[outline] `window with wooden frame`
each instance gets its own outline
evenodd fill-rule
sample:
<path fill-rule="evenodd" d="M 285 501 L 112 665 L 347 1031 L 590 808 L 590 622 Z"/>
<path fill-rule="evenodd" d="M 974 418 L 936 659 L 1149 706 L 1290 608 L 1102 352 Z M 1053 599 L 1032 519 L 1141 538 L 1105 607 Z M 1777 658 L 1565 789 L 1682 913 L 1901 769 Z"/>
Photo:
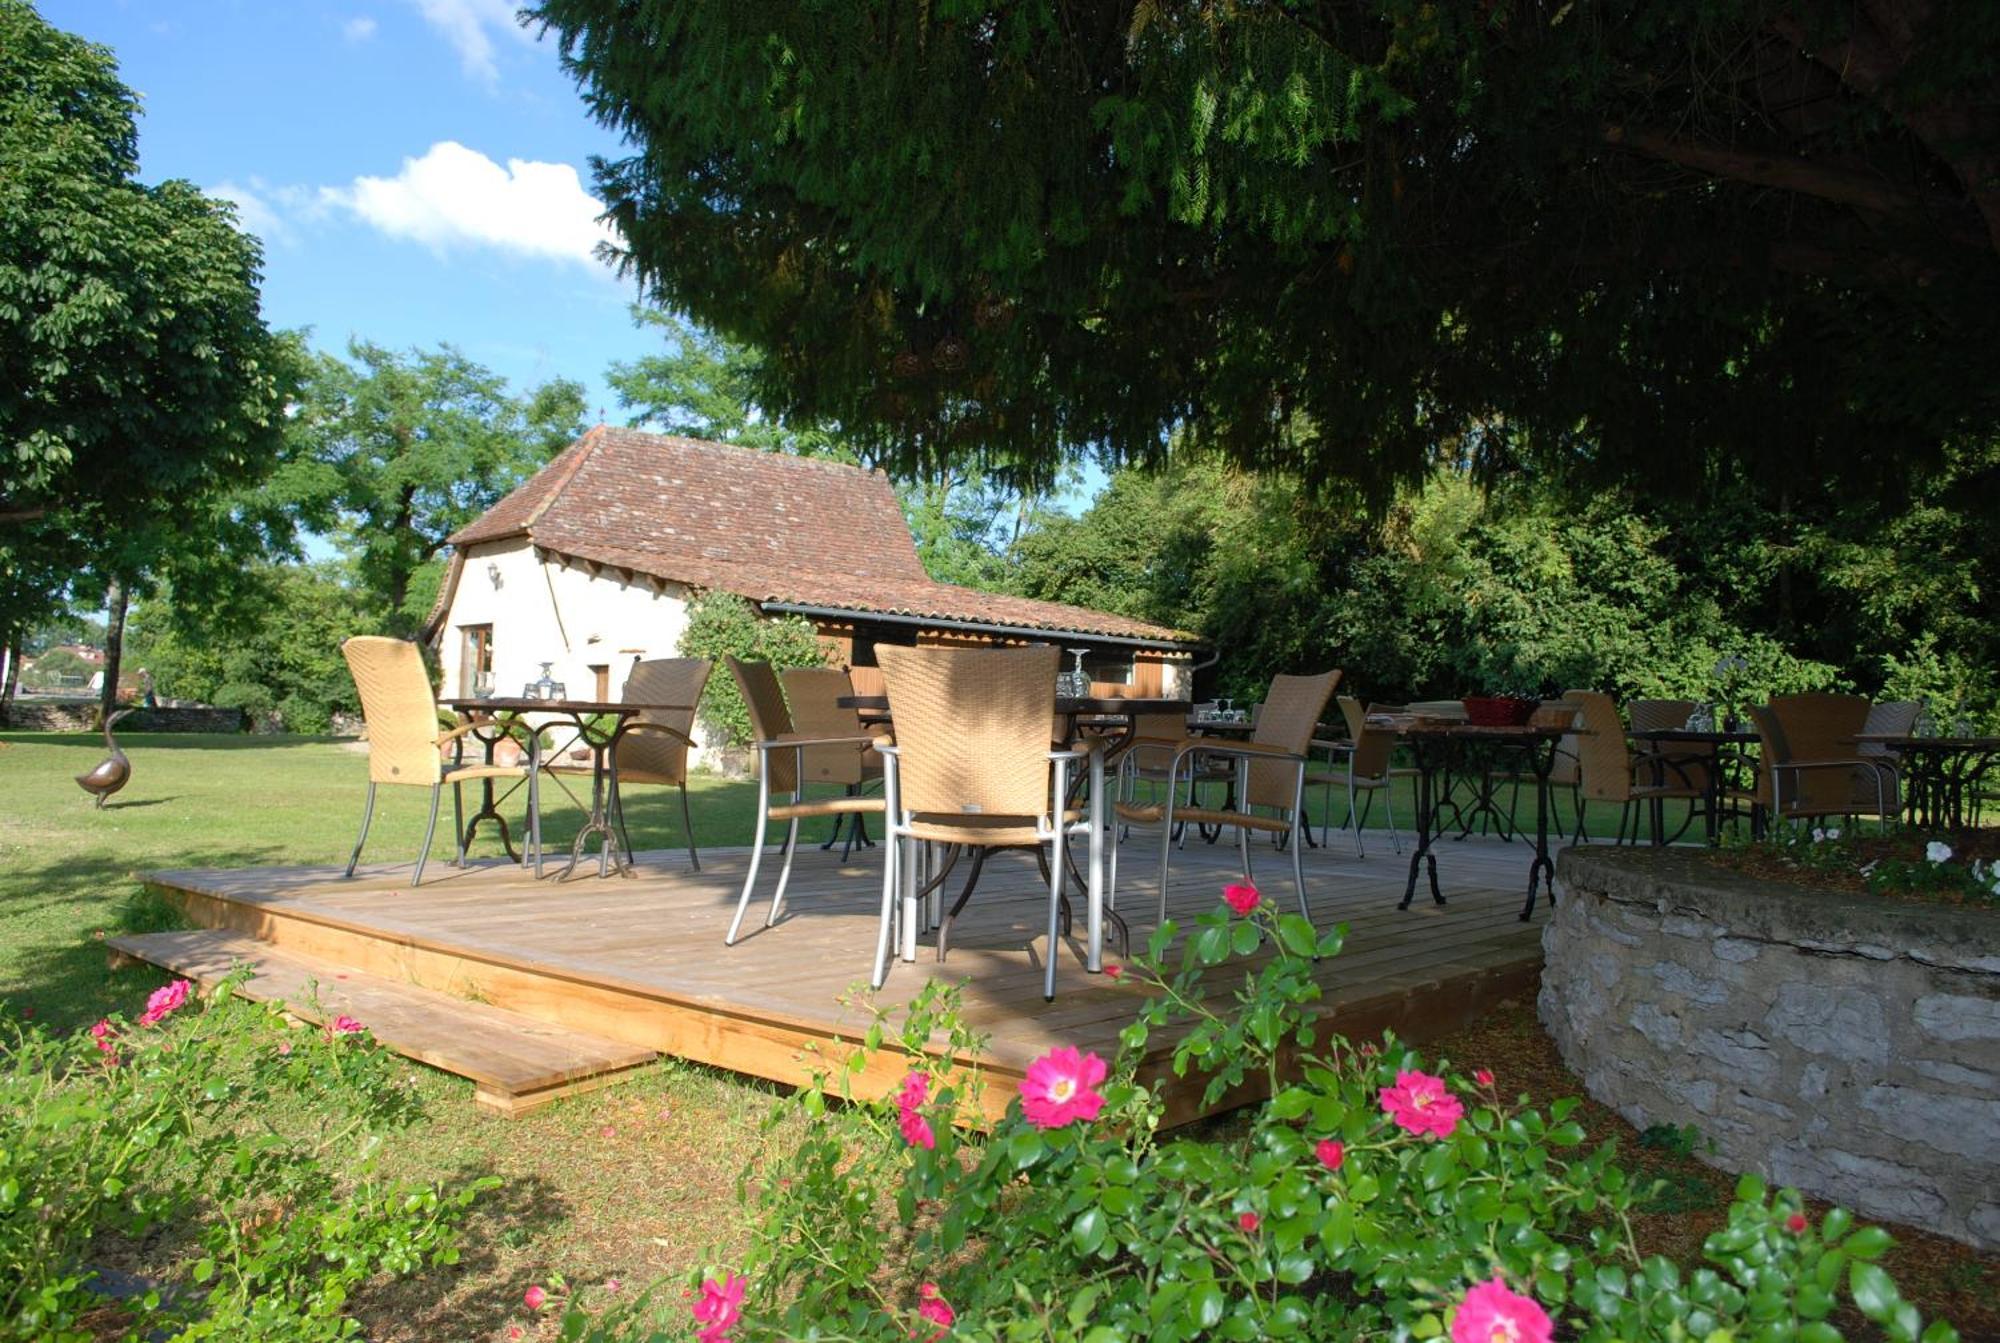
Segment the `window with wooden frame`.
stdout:
<path fill-rule="evenodd" d="M 492 693 L 494 684 L 493 673 L 493 627 L 489 624 L 461 626 L 461 642 L 459 676 L 459 695 L 474 696 Z"/>

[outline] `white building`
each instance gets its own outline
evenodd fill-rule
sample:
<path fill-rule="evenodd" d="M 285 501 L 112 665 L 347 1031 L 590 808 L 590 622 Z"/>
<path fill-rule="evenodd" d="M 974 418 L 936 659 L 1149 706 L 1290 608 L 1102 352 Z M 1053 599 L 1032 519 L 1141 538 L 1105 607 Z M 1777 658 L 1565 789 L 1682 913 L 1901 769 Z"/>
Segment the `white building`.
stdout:
<path fill-rule="evenodd" d="M 1085 663 L 1097 682 L 1137 695 L 1186 696 L 1194 636 L 1108 613 L 936 583 L 925 574 L 888 478 L 852 466 L 598 425 L 471 525 L 454 534 L 448 573 L 424 635 L 439 649 L 444 695 L 517 694 L 541 676 L 544 662 L 571 698 L 615 699 L 632 661 L 677 655 L 691 596 L 708 589 L 737 593 L 771 614 L 804 615 L 866 690 L 876 645 L 1052 642 L 1091 649 Z"/>

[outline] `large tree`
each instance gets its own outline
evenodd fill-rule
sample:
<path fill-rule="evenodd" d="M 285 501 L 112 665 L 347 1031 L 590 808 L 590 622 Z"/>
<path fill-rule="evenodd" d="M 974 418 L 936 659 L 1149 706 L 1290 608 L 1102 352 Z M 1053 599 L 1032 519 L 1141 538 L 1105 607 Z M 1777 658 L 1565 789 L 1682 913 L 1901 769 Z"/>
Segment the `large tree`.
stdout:
<path fill-rule="evenodd" d="M 47 25 L 23 0 L 0 0 L 0 596 L 0 639 L 59 608 L 67 594 L 91 599 L 110 591 L 115 615 L 107 649 L 106 705 L 116 691 L 122 595 L 187 547 L 210 500 L 258 479 L 279 453 L 288 348 L 267 331 L 259 312 L 257 242 L 234 227 L 231 207 L 181 180 L 149 185 L 137 181 L 137 97 L 119 78 L 111 52 Z"/>
<path fill-rule="evenodd" d="M 330 530 L 351 558 L 359 581 L 379 616 L 404 632 L 420 626 L 435 591 L 436 562 L 450 533 L 473 520 L 581 433 L 585 400 L 580 384 L 558 378 L 519 395 L 509 392 L 506 380 L 449 346 L 403 353 L 358 340 L 349 345 L 347 358 L 319 355 L 305 386 L 293 433 L 302 444 L 300 469 L 287 485 L 307 519 Z"/>
<path fill-rule="evenodd" d="M 1275 3 L 1095 0 L 954 3 L 542 0 L 532 14 L 554 30 L 591 110 L 634 147 L 594 168 L 630 267 L 659 301 L 764 352 L 758 400 L 787 419 L 831 419 L 871 451 L 905 461 L 971 457 L 1035 474 L 1082 445 L 1153 458 L 1183 429 L 1249 462 L 1362 481 L 1378 502 L 1445 450 L 1492 475 L 1524 464 L 1683 490 L 1754 474 L 1772 489 L 1800 471 L 1866 483 L 1935 463 L 1944 440 L 1992 434 L 2000 412 L 1990 353 L 2000 342 L 2000 151 L 1995 98 L 2000 5 L 1921 0 L 1688 4 L 1686 0 L 1293 0 Z"/>

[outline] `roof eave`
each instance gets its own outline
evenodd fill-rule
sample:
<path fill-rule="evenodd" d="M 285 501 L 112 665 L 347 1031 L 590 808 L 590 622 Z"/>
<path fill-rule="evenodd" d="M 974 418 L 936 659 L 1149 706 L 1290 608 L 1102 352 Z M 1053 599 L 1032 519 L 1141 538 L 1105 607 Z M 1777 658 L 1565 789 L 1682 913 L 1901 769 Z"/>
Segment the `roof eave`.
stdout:
<path fill-rule="evenodd" d="M 1202 646 L 1198 639 L 1168 639 L 1088 630 L 986 621 L 974 621 L 950 617 L 759 599 L 758 604 L 763 610 L 827 619 L 848 620 L 863 619 L 889 623 L 1004 635 L 1069 638 L 1175 652 L 1191 652 Z"/>

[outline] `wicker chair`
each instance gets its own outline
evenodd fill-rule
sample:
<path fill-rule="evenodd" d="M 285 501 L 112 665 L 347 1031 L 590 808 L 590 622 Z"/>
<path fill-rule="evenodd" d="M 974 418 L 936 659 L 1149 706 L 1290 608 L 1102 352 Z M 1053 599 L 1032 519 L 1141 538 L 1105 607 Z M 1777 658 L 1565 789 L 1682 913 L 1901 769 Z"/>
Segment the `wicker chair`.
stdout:
<path fill-rule="evenodd" d="M 1868 763 L 1866 768 L 1854 770 L 1851 781 L 1851 794 L 1857 804 L 1879 801 L 1888 808 L 1891 816 L 1900 816 L 1902 809 L 1900 759 L 1896 752 L 1882 742 L 1860 742 L 1856 754 Z M 1913 731 L 1922 706 L 1916 701 L 1876 702 L 1869 709 L 1863 728 L 1864 734 L 1890 734 L 1907 735 Z M 1878 784 L 1887 795 L 1878 798 L 1876 791 Z"/>
<path fill-rule="evenodd" d="M 1750 709 L 1760 738 L 1760 759 L 1754 803 L 1767 817 L 1779 820 L 1871 814 L 1888 819 L 1893 767 L 1886 759 L 1869 760 L 1860 755 L 1854 737 L 1865 729 L 1870 705 L 1863 697 L 1828 692 L 1773 697 L 1769 705 Z M 1855 776 L 1861 771 L 1874 780 L 1865 800 L 1856 801 Z"/>
<path fill-rule="evenodd" d="M 1259 712 L 1251 739 L 1243 742 L 1203 741 L 1184 744 L 1173 754 L 1171 783 L 1163 804 L 1117 803 L 1115 810 L 1121 821 L 1162 826 L 1159 880 L 1159 919 L 1166 919 L 1169 868 L 1174 828 L 1178 821 L 1236 827 L 1244 878 L 1251 877 L 1249 834 L 1252 829 L 1284 837 L 1291 854 L 1300 909 L 1310 919 L 1310 908 L 1303 878 L 1305 780 L 1316 726 L 1340 679 L 1340 670 L 1313 676 L 1276 676 Z M 1236 805 L 1232 808 L 1176 807 L 1174 796 L 1183 767 L 1197 755 L 1234 760 L 1237 767 Z M 1110 897 L 1114 908 L 1118 854 L 1115 845 L 1111 857 Z"/>
<path fill-rule="evenodd" d="M 1585 837 L 1588 805 L 1592 802 L 1618 803 L 1622 808 L 1616 843 L 1626 842 L 1628 826 L 1633 843 L 1639 835 L 1639 813 L 1651 816 L 1654 844 L 1665 843 L 1660 806 L 1667 799 L 1701 795 L 1673 756 L 1647 751 L 1634 753 L 1615 702 L 1609 695 L 1596 691 L 1566 690 L 1562 699 L 1577 706 L 1578 734 L 1563 741 L 1576 741 L 1578 839 Z M 1641 771 L 1649 777 L 1642 783 Z"/>
<path fill-rule="evenodd" d="M 962 894 L 938 924 L 937 959 L 947 955 L 952 922 L 962 909 L 987 855 L 997 849 L 1034 848 L 1049 872 L 1044 998 L 1052 1001 L 1063 910 L 1067 836 L 1089 835 L 1094 861 L 1101 841 L 1101 798 L 1093 798 L 1090 814 L 1067 806 L 1071 767 L 1087 759 L 1086 750 L 1048 749 L 1060 652 L 1054 645 L 1006 649 L 905 648 L 882 646 L 876 649 L 897 730 L 895 746 L 885 748 L 888 854 L 872 983 L 879 988 L 886 978 L 893 933 L 900 924 L 902 959 L 915 958 L 919 900 L 917 844 L 945 845 L 946 866 L 928 885 L 935 891 L 960 853 L 972 850 L 975 864 Z"/>
<path fill-rule="evenodd" d="M 840 747 L 857 758 L 876 741 L 872 734 L 860 733 L 837 736 L 812 736 L 795 731 L 778 678 L 768 662 L 740 660 L 725 654 L 726 663 L 742 695 L 751 720 L 754 748 L 759 752 L 757 817 L 750 866 L 724 945 L 735 944 L 755 885 L 765 848 L 765 830 L 771 821 L 787 821 L 781 872 L 765 925 L 774 926 L 780 914 L 796 851 L 800 820 L 812 817 L 881 813 L 885 806 L 882 797 L 845 796 L 808 801 L 804 792 L 810 780 L 805 761 L 808 749 Z M 774 802 L 776 795 L 786 795 L 788 801 Z"/>
<path fill-rule="evenodd" d="M 695 710 L 691 707 L 685 709 L 644 711 L 627 722 L 611 753 L 609 774 L 611 808 L 627 855 L 634 853 L 625 820 L 621 796 L 627 784 L 670 786 L 679 790 L 685 844 L 694 870 L 700 871 L 687 790 L 688 751 L 696 745 L 691 736 Z M 676 658 L 635 662 L 624 683 L 620 701 L 630 703 L 696 705 L 710 676 L 713 663 L 702 658 Z M 558 764 L 547 768 L 549 774 L 591 776 L 593 766 Z"/>
<path fill-rule="evenodd" d="M 872 732 L 863 724 L 859 711 L 840 705 L 840 699 L 857 693 L 848 671 L 830 668 L 792 668 L 780 674 L 794 729 L 806 736 L 845 738 L 888 735 L 888 725 L 878 725 Z M 869 784 L 881 782 L 884 771 L 883 757 L 871 745 L 858 752 L 849 744 L 806 748 L 802 761 L 806 783 L 838 785 L 849 795 L 861 795 Z M 864 829 L 865 819 L 859 812 L 836 816 L 833 833 L 821 847 L 828 850 L 846 834 L 842 855 L 844 861 L 857 841 L 872 847 Z"/>
<path fill-rule="evenodd" d="M 411 887 L 420 885 L 435 831 L 443 785 L 453 785 L 455 864 L 465 863 L 462 783 L 498 777 L 525 781 L 528 788 L 528 853 L 532 853 L 537 877 L 542 869 L 538 773 L 534 733 L 530 733 L 530 763 L 505 765 L 463 762 L 464 741 L 480 724 L 469 723 L 441 732 L 435 693 L 416 643 L 378 636 L 355 636 L 340 646 L 361 700 L 369 745 L 369 782 L 360 831 L 344 876 L 352 879 L 367 838 L 379 786 L 428 786 L 431 795 L 425 837 L 415 864 Z M 454 746 L 454 761 L 448 766 L 441 755 L 445 747 Z"/>
<path fill-rule="evenodd" d="M 1717 747 L 1709 743 L 1674 742 L 1657 748 L 1652 782 L 1663 789 L 1653 802 L 1656 813 L 1666 800 L 1685 798 L 1689 803 L 1689 815 L 1678 833 L 1684 833 L 1697 814 L 1697 806 L 1707 798 L 1710 782 L 1719 767 Z M 1636 699 L 1627 704 L 1626 711 L 1632 732 L 1683 729 L 1700 705 L 1692 699 Z"/>
<path fill-rule="evenodd" d="M 1313 746 L 1333 748 L 1345 756 L 1346 771 L 1307 773 L 1306 786 L 1320 785 L 1326 795 L 1322 817 L 1321 844 L 1326 844 L 1331 807 L 1330 788 L 1338 784 L 1346 788 L 1348 811 L 1343 828 L 1353 828 L 1356 857 L 1365 857 L 1361 832 L 1378 791 L 1383 793 L 1394 852 L 1401 854 L 1400 836 L 1394 818 L 1394 780 L 1415 775 L 1417 770 L 1392 768 L 1391 760 L 1396 744 L 1395 732 L 1366 726 L 1367 712 L 1355 696 L 1337 697 L 1349 735 L 1346 743 L 1314 741 Z M 1357 793 L 1366 793 L 1366 805 L 1357 813 Z"/>

